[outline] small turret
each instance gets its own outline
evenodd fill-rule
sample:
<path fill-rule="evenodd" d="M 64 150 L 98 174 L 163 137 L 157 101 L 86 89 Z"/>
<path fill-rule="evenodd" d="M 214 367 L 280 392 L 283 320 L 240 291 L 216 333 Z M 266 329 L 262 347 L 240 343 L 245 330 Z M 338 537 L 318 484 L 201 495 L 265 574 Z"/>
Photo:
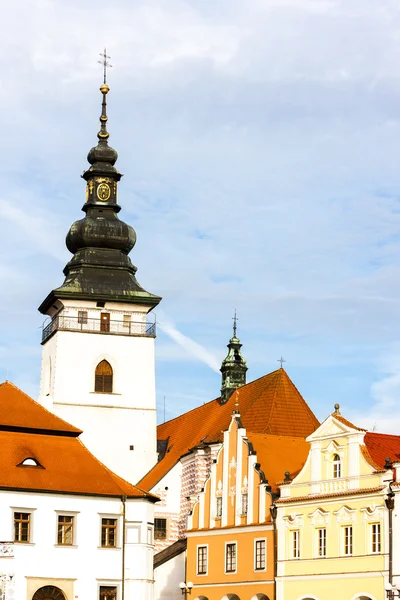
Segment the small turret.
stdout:
<path fill-rule="evenodd" d="M 236 389 L 246 384 L 246 373 L 248 369 L 246 364 L 246 360 L 242 357 L 241 350 L 242 345 L 237 335 L 237 323 L 236 310 L 235 312 L 233 330 L 233 336 L 230 340 L 228 346 L 228 353 L 221 366 L 222 379 L 221 396 L 220 403 L 225 404 Z"/>

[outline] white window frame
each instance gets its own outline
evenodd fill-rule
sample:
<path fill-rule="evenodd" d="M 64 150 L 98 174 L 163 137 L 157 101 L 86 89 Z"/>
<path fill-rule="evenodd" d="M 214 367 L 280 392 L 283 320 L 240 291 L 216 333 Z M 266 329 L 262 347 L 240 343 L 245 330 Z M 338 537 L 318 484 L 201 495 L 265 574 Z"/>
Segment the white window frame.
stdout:
<path fill-rule="evenodd" d="M 208 544 L 200 544 L 196 546 L 196 573 L 199 577 L 208 575 L 209 554 L 209 548 Z M 201 548 L 205 548 L 206 550 L 206 568 L 205 572 L 199 572 L 199 549 Z"/>
<path fill-rule="evenodd" d="M 342 556 L 353 556 L 353 546 L 354 542 L 353 533 L 353 526 L 351 525 L 343 525 L 342 528 L 342 538 L 341 542 Z M 349 530 L 350 536 L 350 543 L 351 549 L 350 547 L 351 552 L 348 552 L 347 543 L 346 536 L 347 538 L 347 530 Z"/>
<path fill-rule="evenodd" d="M 381 554 L 382 544 L 382 530 L 381 523 L 379 522 L 374 522 L 369 524 L 370 536 L 370 553 L 373 554 Z M 378 529 L 378 538 L 376 543 L 374 540 L 374 528 L 377 527 Z M 377 543 L 379 549 L 375 550 L 374 549 L 374 544 Z"/>
<path fill-rule="evenodd" d="M 80 511 L 72 511 L 56 510 L 56 521 L 55 542 L 55 546 L 59 548 L 76 548 L 77 546 L 76 539 L 77 541 L 77 531 L 78 521 L 77 517 Z M 58 544 L 58 516 L 69 516 L 73 517 L 73 537 L 72 544 Z"/>
<path fill-rule="evenodd" d="M 325 527 L 319 527 L 317 528 L 316 529 L 316 552 L 315 554 L 316 558 L 326 558 L 327 554 L 327 528 Z M 324 532 L 322 536 L 323 540 L 323 542 L 322 546 L 324 551 L 322 555 L 321 552 L 321 544 L 320 546 L 321 538 L 321 533 Z"/>
<path fill-rule="evenodd" d="M 342 478 L 343 474 L 342 473 L 342 460 L 339 454 L 335 453 L 333 456 L 332 463 L 332 478 L 334 479 L 338 479 Z M 334 457 L 338 457 L 337 459 Z"/>
<path fill-rule="evenodd" d="M 96 600 L 100 600 L 100 588 L 103 587 L 115 587 L 116 589 L 116 600 L 120 600 L 120 582 L 118 581 L 110 581 L 98 580 L 97 596 Z"/>
<path fill-rule="evenodd" d="M 300 551 L 300 540 L 301 538 L 300 533 L 300 529 L 293 529 L 295 530 L 291 530 L 291 559 L 296 560 L 300 559 L 301 554 Z"/>
<path fill-rule="evenodd" d="M 113 550 L 120 549 L 121 531 L 120 532 L 121 522 L 121 516 L 117 514 L 107 513 L 98 513 L 99 519 L 99 531 L 98 548 L 104 550 Z M 102 546 L 102 519 L 116 519 L 117 523 L 116 524 L 116 546 L 112 547 L 113 546 Z"/>
<path fill-rule="evenodd" d="M 254 541 L 254 572 L 261 572 L 266 571 L 267 559 L 267 542 L 266 538 L 255 538 Z M 264 567 L 258 568 L 257 565 L 257 542 L 264 542 Z"/>
<path fill-rule="evenodd" d="M 36 508 L 16 507 L 11 507 L 11 534 L 10 538 L 15 544 L 30 545 L 34 545 L 33 538 L 34 540 L 34 513 L 36 510 Z M 30 517 L 29 524 L 29 541 L 26 542 L 22 541 L 15 541 L 14 513 L 16 512 L 25 513 L 29 513 Z"/>
<path fill-rule="evenodd" d="M 225 542 L 224 563 L 224 573 L 227 575 L 231 575 L 237 573 L 238 565 L 238 549 L 237 551 L 238 546 L 237 541 L 233 540 L 231 541 Z M 226 569 L 227 565 L 227 549 L 228 545 L 234 545 L 235 547 L 235 570 L 231 570 L 227 571 Z"/>

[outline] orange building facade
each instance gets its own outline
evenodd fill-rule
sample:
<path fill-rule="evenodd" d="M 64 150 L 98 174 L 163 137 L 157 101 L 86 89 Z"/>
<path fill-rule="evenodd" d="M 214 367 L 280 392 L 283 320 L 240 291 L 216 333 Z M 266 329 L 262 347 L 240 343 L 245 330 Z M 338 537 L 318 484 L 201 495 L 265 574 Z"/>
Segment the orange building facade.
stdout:
<path fill-rule="evenodd" d="M 269 600 L 275 599 L 275 533 L 270 511 L 273 502 L 278 472 L 283 477 L 276 449 L 295 458 L 290 467 L 300 468 L 306 457 L 308 449 L 304 439 L 264 434 L 247 434 L 241 422 L 239 413 L 235 409 L 229 428 L 223 432 L 223 442 L 211 466 L 211 471 L 203 489 L 193 507 L 192 514 L 189 519 L 187 535 L 187 564 L 186 581 L 194 583 L 191 595 L 194 600 Z M 268 482 L 262 468 L 266 468 L 272 478 Z"/>

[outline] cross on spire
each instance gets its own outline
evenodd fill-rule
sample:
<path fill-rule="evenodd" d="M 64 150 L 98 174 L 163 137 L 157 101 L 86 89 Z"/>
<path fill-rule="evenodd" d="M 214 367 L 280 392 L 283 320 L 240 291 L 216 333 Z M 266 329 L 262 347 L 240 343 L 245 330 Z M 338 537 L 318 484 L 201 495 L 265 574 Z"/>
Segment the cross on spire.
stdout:
<path fill-rule="evenodd" d="M 99 53 L 103 60 L 99 61 L 98 62 L 98 63 L 103 65 L 103 81 L 105 85 L 107 81 L 107 67 L 112 68 L 112 66 L 108 61 L 109 58 L 112 58 L 106 54 L 106 48 L 105 48 L 103 53 Z"/>
<path fill-rule="evenodd" d="M 233 333 L 234 337 L 236 337 L 237 329 L 237 323 L 238 319 L 236 314 L 236 310 L 235 308 L 234 317 L 231 319 L 234 321 L 233 328 Z"/>
<path fill-rule="evenodd" d="M 281 363 L 281 368 L 283 368 L 283 363 L 287 361 L 282 357 L 276 361 Z"/>

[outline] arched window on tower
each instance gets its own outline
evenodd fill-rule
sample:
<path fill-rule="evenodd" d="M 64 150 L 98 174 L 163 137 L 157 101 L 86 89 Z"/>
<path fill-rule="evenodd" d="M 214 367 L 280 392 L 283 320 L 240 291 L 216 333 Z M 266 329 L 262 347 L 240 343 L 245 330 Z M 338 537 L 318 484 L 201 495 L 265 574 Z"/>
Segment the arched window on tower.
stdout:
<path fill-rule="evenodd" d="M 336 453 L 333 457 L 333 478 L 341 478 L 342 474 L 341 473 L 341 459 L 339 455 L 337 454 Z"/>
<path fill-rule="evenodd" d="M 95 392 L 104 393 L 112 393 L 113 389 L 113 371 L 111 365 L 106 360 L 102 360 L 97 366 L 95 372 Z"/>

